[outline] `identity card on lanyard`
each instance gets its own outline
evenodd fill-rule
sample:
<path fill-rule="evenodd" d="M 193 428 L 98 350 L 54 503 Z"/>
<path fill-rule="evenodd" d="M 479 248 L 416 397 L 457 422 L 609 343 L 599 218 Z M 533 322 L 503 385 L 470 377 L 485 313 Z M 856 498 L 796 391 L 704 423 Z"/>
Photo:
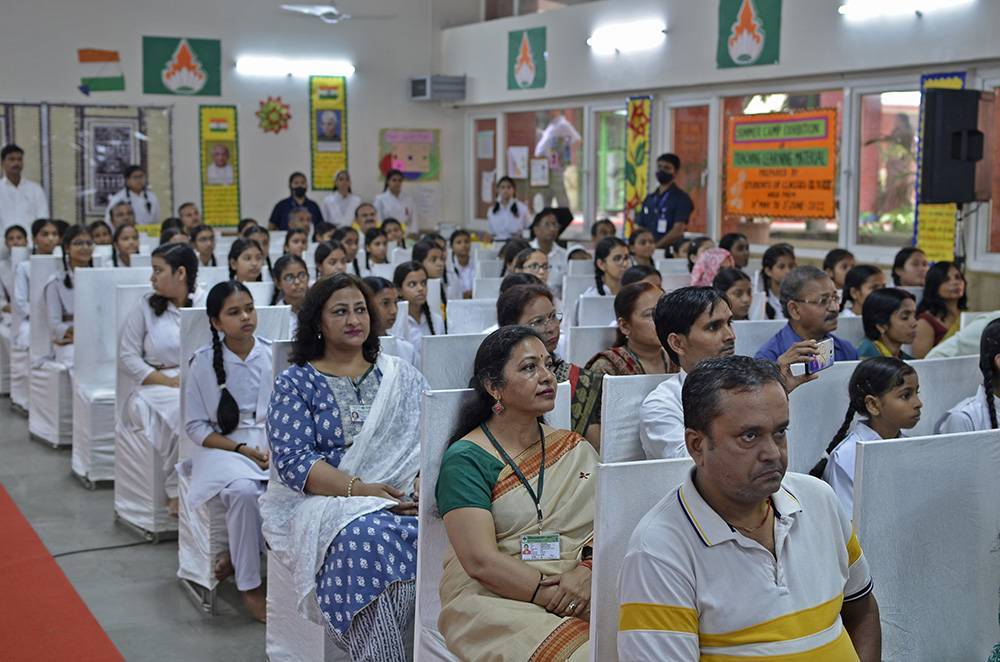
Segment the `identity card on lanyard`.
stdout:
<path fill-rule="evenodd" d="M 666 208 L 665 204 L 671 191 L 667 190 L 658 202 L 657 207 L 658 218 L 657 227 L 657 234 L 663 234 L 667 232 L 668 220 L 666 216 Z"/>

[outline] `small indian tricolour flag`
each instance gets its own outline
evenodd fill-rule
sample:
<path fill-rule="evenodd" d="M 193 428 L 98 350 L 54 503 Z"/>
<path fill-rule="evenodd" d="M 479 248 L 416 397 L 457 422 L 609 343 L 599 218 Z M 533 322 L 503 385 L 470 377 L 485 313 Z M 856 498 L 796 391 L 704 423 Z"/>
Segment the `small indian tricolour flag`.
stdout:
<path fill-rule="evenodd" d="M 99 49 L 78 49 L 78 56 L 81 72 L 81 82 L 80 89 L 85 95 L 94 92 L 123 91 L 125 87 L 124 75 L 120 64 L 119 53 L 116 51 Z"/>
<path fill-rule="evenodd" d="M 329 86 L 324 86 L 318 88 L 318 98 L 322 99 L 335 100 L 339 97 L 339 91 L 337 87 Z"/>
<path fill-rule="evenodd" d="M 224 118 L 210 118 L 208 127 L 210 132 L 227 132 L 229 128 L 228 120 Z"/>

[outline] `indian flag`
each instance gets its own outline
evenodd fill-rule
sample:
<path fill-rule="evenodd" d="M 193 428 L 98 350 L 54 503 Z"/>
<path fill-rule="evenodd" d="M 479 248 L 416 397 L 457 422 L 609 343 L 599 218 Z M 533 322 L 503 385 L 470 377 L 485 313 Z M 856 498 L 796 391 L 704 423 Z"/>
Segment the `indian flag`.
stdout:
<path fill-rule="evenodd" d="M 227 132 L 229 128 L 228 120 L 224 118 L 210 118 L 208 121 L 208 128 L 210 132 Z"/>
<path fill-rule="evenodd" d="M 318 92 L 318 98 L 323 99 L 329 99 L 336 100 L 339 95 L 339 91 L 337 87 L 323 86 L 325 87 L 319 87 Z"/>
<path fill-rule="evenodd" d="M 120 63 L 118 51 L 95 49 L 78 49 L 78 56 L 81 72 L 81 88 L 85 88 L 89 92 L 123 91 L 125 87 L 124 75 Z"/>

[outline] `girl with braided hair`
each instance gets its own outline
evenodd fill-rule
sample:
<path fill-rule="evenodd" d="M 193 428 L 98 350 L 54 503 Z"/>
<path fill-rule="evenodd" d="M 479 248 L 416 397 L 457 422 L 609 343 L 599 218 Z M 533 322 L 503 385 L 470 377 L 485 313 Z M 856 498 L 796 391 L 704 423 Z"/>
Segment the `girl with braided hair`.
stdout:
<path fill-rule="evenodd" d="M 242 283 L 234 280 L 216 284 L 209 293 L 206 305 L 212 343 L 196 351 L 191 360 L 189 376 L 184 383 L 185 395 L 183 418 L 187 435 L 198 447 L 194 456 L 188 506 L 194 510 L 217 496 L 225 508 L 229 550 L 216 560 L 215 575 L 220 581 L 233 574 L 246 607 L 253 618 L 263 622 L 266 617 L 265 595 L 261 580 L 260 559 L 265 550 L 258 499 L 265 489 L 270 459 L 265 429 L 272 371 L 271 342 L 255 335 L 257 316 L 251 294 Z"/>
<path fill-rule="evenodd" d="M 74 297 L 73 290 L 75 270 L 81 267 L 93 267 L 92 259 L 94 244 L 89 230 L 84 225 L 73 225 L 64 234 L 61 242 L 62 248 L 62 271 L 53 274 L 44 286 L 43 296 L 53 353 L 56 361 L 68 367 L 73 367 L 74 317 Z"/>
<path fill-rule="evenodd" d="M 853 513 L 853 484 L 857 442 L 899 438 L 901 430 L 914 428 L 919 422 L 922 403 L 918 395 L 919 388 L 918 377 L 914 369 L 902 360 L 891 357 L 875 357 L 861 362 L 853 373 L 849 383 L 849 404 L 844 421 L 827 448 L 823 458 L 810 472 L 830 484 L 848 513 Z M 861 417 L 855 422 L 855 416 Z"/>
<path fill-rule="evenodd" d="M 983 378 L 983 382 L 974 396 L 964 399 L 951 409 L 939 426 L 938 433 L 954 433 L 998 429 L 998 419 L 997 410 L 1000 405 L 1000 333 L 1000 319 L 995 319 L 986 326 L 980 339 L 980 369 Z"/>

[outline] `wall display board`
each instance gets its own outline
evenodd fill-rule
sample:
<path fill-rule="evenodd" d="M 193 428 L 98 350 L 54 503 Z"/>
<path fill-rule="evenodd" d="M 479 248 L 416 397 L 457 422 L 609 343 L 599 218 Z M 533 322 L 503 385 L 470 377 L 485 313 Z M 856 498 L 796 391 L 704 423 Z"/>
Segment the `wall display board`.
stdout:
<path fill-rule="evenodd" d="M 309 82 L 310 118 L 311 186 L 313 190 L 333 190 L 336 173 L 347 169 L 348 159 L 348 144 L 347 101 L 346 78 L 338 76 L 311 76 Z"/>
<path fill-rule="evenodd" d="M 240 219 L 240 182 L 237 107 L 233 106 L 199 106 L 199 141 L 200 177 L 202 196 L 202 214 L 206 223 L 213 226 L 237 226 Z"/>

